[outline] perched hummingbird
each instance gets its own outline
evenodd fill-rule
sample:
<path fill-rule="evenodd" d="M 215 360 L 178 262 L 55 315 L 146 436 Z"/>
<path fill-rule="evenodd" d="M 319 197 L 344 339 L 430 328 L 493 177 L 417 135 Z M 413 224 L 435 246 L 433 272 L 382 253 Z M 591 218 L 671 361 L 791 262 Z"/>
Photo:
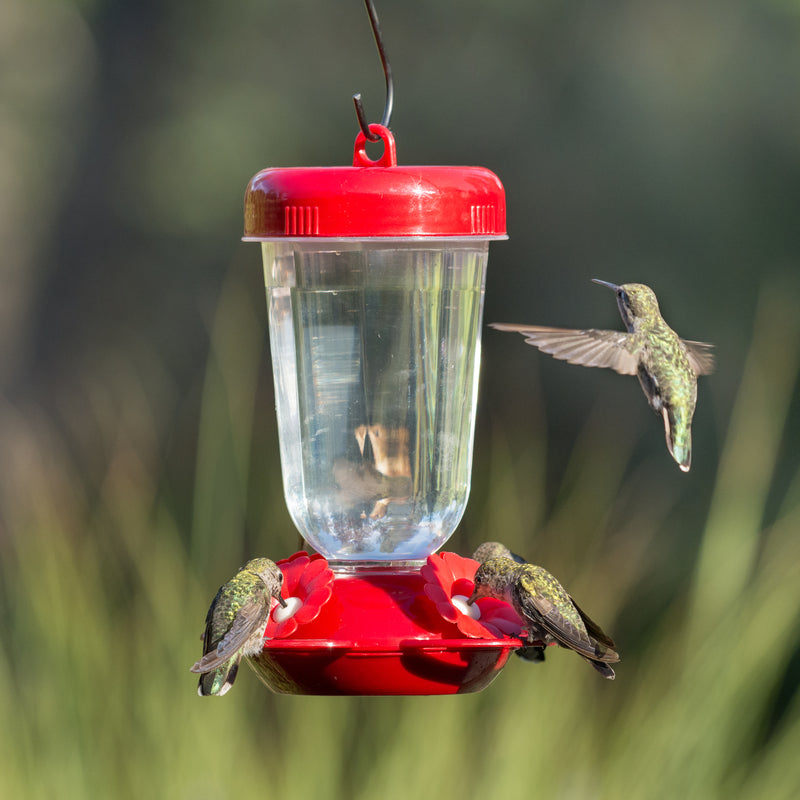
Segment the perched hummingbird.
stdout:
<path fill-rule="evenodd" d="M 526 338 L 526 342 L 559 359 L 579 365 L 611 368 L 621 374 L 636 374 L 651 407 L 663 417 L 667 447 L 682 471 L 688 472 L 691 464 L 691 423 L 697 397 L 697 376 L 712 373 L 714 366 L 711 344 L 681 339 L 666 323 L 661 316 L 655 294 L 648 286 L 636 283 L 617 285 L 593 278 L 595 283 L 608 287 L 616 293 L 619 310 L 628 332 L 591 329 L 577 330 L 500 323 L 491 326 L 499 330 L 520 332 Z"/>
<path fill-rule="evenodd" d="M 495 541 L 483 542 L 474 552 L 472 558 L 482 564 L 489 559 L 501 557 L 511 559 L 519 564 L 526 564 L 526 560 L 501 543 Z M 528 644 L 519 648 L 514 651 L 516 656 L 526 661 L 545 662 L 545 646 Z"/>
<path fill-rule="evenodd" d="M 263 646 L 263 637 L 273 597 L 285 608 L 286 604 L 281 595 L 283 575 L 275 563 L 268 558 L 257 558 L 247 562 L 234 577 L 219 589 L 208 611 L 204 639 L 204 656 L 191 667 L 191 672 L 200 673 L 198 692 L 199 696 L 224 695 L 233 685 L 242 656 L 255 655 Z"/>
<path fill-rule="evenodd" d="M 541 567 L 530 564 L 520 564 L 508 558 L 496 557 L 484 562 L 478 569 L 474 578 L 475 590 L 468 602 L 472 603 L 481 596 L 491 596 L 509 603 L 528 626 L 527 635 L 529 641 L 539 640 L 547 644 L 554 642 L 581 655 L 605 678 L 614 679 L 615 673 L 609 665 L 620 660 L 613 641 L 578 606 L 553 575 Z"/>

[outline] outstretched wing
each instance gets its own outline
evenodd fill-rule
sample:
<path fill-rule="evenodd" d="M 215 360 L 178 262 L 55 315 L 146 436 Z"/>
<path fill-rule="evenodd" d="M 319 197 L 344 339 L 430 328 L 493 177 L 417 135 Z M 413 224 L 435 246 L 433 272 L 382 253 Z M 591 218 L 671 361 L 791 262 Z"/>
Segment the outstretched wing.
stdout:
<path fill-rule="evenodd" d="M 204 673 L 215 669 L 223 665 L 236 654 L 259 628 L 265 626 L 269 605 L 264 602 L 252 601 L 247 603 L 239 610 L 229 630 L 219 642 L 216 648 L 205 654 L 190 670 L 194 672 Z"/>
<path fill-rule="evenodd" d="M 634 352 L 634 337 L 627 332 L 592 329 L 579 330 L 515 324 L 497 323 L 490 326 L 498 330 L 518 332 L 525 337 L 526 342 L 535 346 L 542 351 L 569 363 L 592 367 L 610 368 L 621 374 L 632 375 L 637 373 L 638 360 Z"/>
<path fill-rule="evenodd" d="M 705 375 L 710 374 L 714 371 L 715 365 L 714 356 L 712 352 L 714 345 L 709 343 L 689 340 L 683 340 L 683 343 L 686 347 L 690 365 L 697 375 Z"/>

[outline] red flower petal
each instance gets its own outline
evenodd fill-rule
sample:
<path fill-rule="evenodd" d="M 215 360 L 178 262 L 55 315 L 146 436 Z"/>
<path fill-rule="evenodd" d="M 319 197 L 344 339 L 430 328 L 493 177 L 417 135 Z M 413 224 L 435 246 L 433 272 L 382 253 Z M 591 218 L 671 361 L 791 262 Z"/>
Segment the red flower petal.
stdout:
<path fill-rule="evenodd" d="M 277 563 L 284 576 L 282 594 L 286 600 L 293 598 L 302 604 L 292 616 L 280 622 L 273 620 L 274 606 L 271 611 L 265 634 L 271 638 L 284 638 L 290 636 L 302 625 L 310 622 L 318 616 L 322 608 L 332 595 L 332 585 L 334 576 L 323 556 L 316 554 L 309 556 L 305 551 L 301 551 Z"/>
<path fill-rule="evenodd" d="M 524 626 L 522 621 L 512 607 L 506 602 L 490 597 L 478 599 L 477 603 L 481 612 L 480 622 L 488 627 L 498 631 L 501 636 L 509 636 L 518 637 Z"/>
<path fill-rule="evenodd" d="M 453 582 L 451 590 L 451 596 L 456 595 L 461 595 L 469 598 L 474 591 L 474 582 L 472 578 L 458 578 Z"/>
<path fill-rule="evenodd" d="M 310 582 L 318 577 L 328 569 L 328 563 L 324 558 L 320 557 L 321 558 L 311 560 L 304 571 L 304 578 L 307 583 Z"/>
<path fill-rule="evenodd" d="M 289 619 L 277 624 L 277 626 L 269 632 L 269 638 L 277 639 L 280 638 L 285 638 L 291 635 L 297 629 L 298 625 L 297 620 L 293 617 Z"/>
<path fill-rule="evenodd" d="M 447 621 L 451 623 L 456 623 L 458 612 L 451 602 L 449 594 L 438 584 L 426 584 L 423 589 L 427 597 L 431 600 L 439 614 Z"/>
<path fill-rule="evenodd" d="M 323 606 L 330 598 L 332 594 L 332 587 L 328 586 L 323 588 L 315 590 L 304 599 L 302 608 L 298 610 L 294 617 L 298 625 L 305 624 L 314 620 L 319 614 Z"/>
<path fill-rule="evenodd" d="M 478 621 L 466 615 L 461 614 L 457 623 L 458 629 L 466 636 L 473 638 L 502 638 L 502 635 L 497 630 Z"/>
<path fill-rule="evenodd" d="M 424 592 L 444 620 L 455 624 L 462 635 L 474 638 L 500 638 L 517 635 L 523 626 L 515 611 L 507 603 L 491 598 L 482 598 L 476 602 L 481 616 L 476 620 L 452 602 L 457 595 L 468 599 L 474 591 L 474 576 L 479 565 L 477 561 L 460 556 L 454 553 L 446 552 L 428 557 L 426 564 L 421 569 L 421 575 L 425 581 Z"/>

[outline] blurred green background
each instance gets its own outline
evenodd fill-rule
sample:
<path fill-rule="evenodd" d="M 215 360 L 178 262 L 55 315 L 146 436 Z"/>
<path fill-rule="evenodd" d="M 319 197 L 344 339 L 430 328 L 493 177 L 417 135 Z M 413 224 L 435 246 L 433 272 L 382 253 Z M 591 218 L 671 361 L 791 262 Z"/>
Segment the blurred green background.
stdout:
<path fill-rule="evenodd" d="M 492 797 L 524 791 L 554 798 L 795 798 L 800 796 L 800 471 L 800 312 L 800 3 L 795 0 L 582 0 L 379 0 L 378 9 L 396 79 L 395 134 L 401 163 L 483 165 L 497 172 L 507 188 L 510 241 L 491 246 L 485 319 L 581 327 L 621 327 L 612 298 L 588 279 L 646 282 L 656 289 L 666 318 L 683 336 L 717 343 L 718 371 L 700 382 L 692 473 L 682 474 L 666 453 L 661 424 L 647 407 L 635 380 L 556 363 L 509 335 L 486 330 L 472 495 L 465 519 L 447 547 L 466 554 L 483 539 L 497 538 L 553 571 L 616 639 L 623 658 L 612 684 L 564 650 L 537 666 L 514 660 L 482 694 L 447 698 L 296 698 L 271 695 L 247 669 L 225 700 L 199 700 L 189 667 L 199 655 L 203 617 L 216 589 L 250 555 L 285 557 L 298 542 L 283 503 L 258 247 L 241 243 L 243 190 L 251 175 L 268 166 L 349 164 L 357 127 L 350 96 L 361 90 L 370 121 L 382 115 L 384 82 L 361 0 L 298 3 L 186 0 L 4 0 L 0 10 L 0 720 L 0 797 L 226 798 L 242 792 L 298 798 Z"/>

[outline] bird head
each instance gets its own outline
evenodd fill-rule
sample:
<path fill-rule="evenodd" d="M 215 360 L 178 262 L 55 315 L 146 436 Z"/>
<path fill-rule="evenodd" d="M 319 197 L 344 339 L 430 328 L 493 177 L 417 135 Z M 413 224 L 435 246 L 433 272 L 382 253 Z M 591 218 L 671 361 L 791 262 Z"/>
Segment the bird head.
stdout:
<path fill-rule="evenodd" d="M 284 579 L 284 575 L 275 563 L 271 560 L 267 558 L 258 558 L 250 560 L 243 568 L 259 576 L 266 586 L 270 588 L 273 596 L 280 603 L 282 607 L 286 608 L 286 603 L 281 594 L 281 589 Z"/>
<path fill-rule="evenodd" d="M 502 556 L 488 559 L 477 570 L 474 579 L 474 592 L 467 602 L 471 604 L 481 597 L 490 596 L 508 602 L 514 582 L 518 565 L 513 559 Z"/>
<path fill-rule="evenodd" d="M 486 561 L 492 558 L 500 557 L 513 558 L 512 553 L 506 546 L 499 542 L 490 541 L 482 543 L 473 553 L 472 558 L 482 564 Z"/>
<path fill-rule="evenodd" d="M 635 319 L 654 315 L 659 313 L 659 308 L 656 296 L 652 289 L 644 284 L 632 283 L 619 285 L 597 279 L 591 279 L 595 283 L 605 286 L 615 292 L 620 312 L 627 327 L 631 327 Z"/>

